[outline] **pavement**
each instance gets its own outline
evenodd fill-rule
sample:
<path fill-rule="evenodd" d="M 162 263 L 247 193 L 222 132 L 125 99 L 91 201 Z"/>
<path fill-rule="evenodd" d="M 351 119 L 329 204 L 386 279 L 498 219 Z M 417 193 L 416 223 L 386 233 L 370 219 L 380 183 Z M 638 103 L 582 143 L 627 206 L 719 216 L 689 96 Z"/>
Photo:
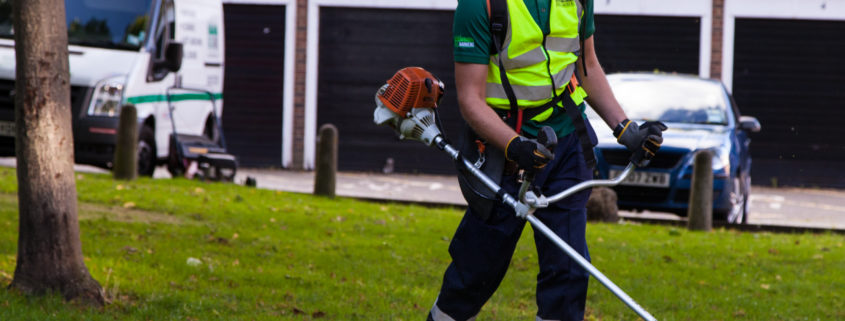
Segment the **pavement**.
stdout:
<path fill-rule="evenodd" d="M 750 207 L 749 224 L 834 229 L 845 229 L 845 191 L 824 189 L 780 188 L 753 186 Z M 455 176 L 361 173 L 339 172 L 337 176 L 336 191 L 338 196 L 449 205 L 466 206 Z M 250 169 L 241 169 L 235 181 L 243 181 L 246 176 L 257 177 L 257 187 L 271 189 L 307 193 L 313 192 L 314 173 L 301 171 Z M 622 218 L 636 218 L 658 220 L 682 220 L 674 214 L 647 211 L 639 212 L 619 211 Z"/>
<path fill-rule="evenodd" d="M 759 186 L 753 186 L 750 198 L 750 207 L 749 224 L 830 229 L 845 229 L 845 191 L 813 188 L 775 188 Z M 357 198 L 457 206 L 462 207 L 467 205 L 461 194 L 455 175 L 394 174 L 347 172 L 338 172 L 335 192 L 340 196 Z M 271 169 L 240 168 L 235 182 L 242 183 L 248 176 L 255 177 L 259 188 L 305 193 L 313 193 L 314 172 Z M 682 219 L 674 214 L 648 211 L 638 212 L 620 211 L 620 216 L 624 218 L 677 221 Z M 165 170 L 161 169 L 156 172 L 156 177 L 169 177 Z"/>
<path fill-rule="evenodd" d="M 749 223 L 767 225 L 832 229 L 845 229 L 845 191 L 828 189 L 777 188 L 752 186 Z M 339 172 L 337 176 L 336 191 L 338 196 L 389 201 L 410 202 L 462 207 L 467 205 L 460 193 L 456 176 L 415 174 Z M 247 177 L 255 177 L 258 188 L 304 193 L 313 193 L 314 172 L 277 169 L 241 168 L 236 175 L 235 182 L 242 185 Z M 622 218 L 637 218 L 657 220 L 681 220 L 676 215 L 656 212 L 635 212 L 619 211 Z M 100 168 L 84 165 L 75 165 L 76 171 L 95 173 L 110 173 Z M 164 167 L 158 167 L 153 178 L 166 179 L 171 177 Z M 15 167 L 15 158 L 0 158 L 0 166 Z"/>

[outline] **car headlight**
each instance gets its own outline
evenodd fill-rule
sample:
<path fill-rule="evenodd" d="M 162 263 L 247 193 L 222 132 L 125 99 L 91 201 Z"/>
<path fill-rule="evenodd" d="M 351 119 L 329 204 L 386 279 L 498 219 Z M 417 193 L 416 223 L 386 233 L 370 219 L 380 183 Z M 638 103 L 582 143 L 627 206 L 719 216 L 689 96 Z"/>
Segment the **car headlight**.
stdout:
<path fill-rule="evenodd" d="M 725 173 L 730 173 L 730 145 L 724 145 L 721 147 L 713 150 L 713 155 L 712 166 L 714 171 L 719 171 L 724 170 Z"/>
<path fill-rule="evenodd" d="M 712 161 L 712 168 L 714 172 L 726 173 L 730 173 L 730 147 L 726 145 L 718 148 L 713 148 L 709 149 L 713 156 Z M 695 159 L 694 154 L 687 160 L 687 165 L 691 170 L 694 165 Z"/>
<path fill-rule="evenodd" d="M 102 80 L 95 86 L 87 114 L 91 116 L 117 116 L 119 112 L 123 96 L 123 90 L 125 83 L 125 76 L 116 76 Z"/>

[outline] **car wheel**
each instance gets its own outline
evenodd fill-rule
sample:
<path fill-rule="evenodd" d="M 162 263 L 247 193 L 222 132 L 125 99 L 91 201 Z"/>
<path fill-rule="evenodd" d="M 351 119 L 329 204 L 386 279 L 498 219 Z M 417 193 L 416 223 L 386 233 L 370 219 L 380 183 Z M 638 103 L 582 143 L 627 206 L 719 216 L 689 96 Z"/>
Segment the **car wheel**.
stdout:
<path fill-rule="evenodd" d="M 728 224 L 744 224 L 747 222 L 749 183 L 749 179 L 739 174 L 738 176 L 733 178 L 732 189 L 729 196 L 731 207 L 726 217 Z"/>
<path fill-rule="evenodd" d="M 744 203 L 743 207 L 744 211 L 741 223 L 747 225 L 750 212 L 750 206 L 751 184 L 751 177 L 750 172 L 743 177 L 744 199 Z"/>
<path fill-rule="evenodd" d="M 151 177 L 155 171 L 156 163 L 156 149 L 154 133 L 152 129 L 148 126 L 143 126 L 139 134 L 139 140 L 137 148 L 138 165 L 137 167 L 139 175 Z"/>

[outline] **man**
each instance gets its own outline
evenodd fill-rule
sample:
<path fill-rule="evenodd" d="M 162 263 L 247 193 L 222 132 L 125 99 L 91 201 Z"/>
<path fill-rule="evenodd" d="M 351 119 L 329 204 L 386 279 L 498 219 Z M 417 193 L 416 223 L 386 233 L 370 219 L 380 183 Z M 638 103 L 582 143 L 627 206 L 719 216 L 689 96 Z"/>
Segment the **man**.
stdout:
<path fill-rule="evenodd" d="M 564 107 L 568 104 L 577 107 L 582 122 L 585 98 L 614 132 L 619 142 L 635 153 L 635 161 L 646 160 L 653 156 L 662 141 L 661 132 L 666 127 L 658 122 L 647 122 L 640 127 L 629 121 L 613 95 L 595 52 L 593 35 L 594 31 L 592 0 L 507 0 L 507 25 L 501 38 L 491 28 L 487 0 L 460 0 L 455 13 L 453 30 L 456 85 L 461 113 L 468 124 L 490 146 L 505 153 L 507 160 L 519 168 L 538 171 L 535 183 L 545 195 L 552 195 L 593 176 L 585 158 L 590 159 L 593 150 L 579 139 L 574 123 Z M 490 213 L 476 213 L 470 208 L 458 227 L 449 249 L 452 261 L 445 273 L 440 293 L 429 315 L 428 320 L 472 320 L 496 289 L 505 274 L 525 221 L 515 216 L 511 208 L 498 203 Z M 542 235 L 536 232 L 535 237 L 540 269 L 536 287 L 537 320 L 583 320 L 589 274 Z M 586 217 L 585 207 L 590 191 L 586 190 L 533 213 L 584 257 L 589 258 L 585 239 Z M 560 140 L 553 154 L 533 139 L 543 125 L 552 127 Z M 501 185 L 510 195 L 516 195 L 519 183 L 515 171 L 505 170 Z M 502 44 L 495 43 L 493 38 L 499 38 Z"/>

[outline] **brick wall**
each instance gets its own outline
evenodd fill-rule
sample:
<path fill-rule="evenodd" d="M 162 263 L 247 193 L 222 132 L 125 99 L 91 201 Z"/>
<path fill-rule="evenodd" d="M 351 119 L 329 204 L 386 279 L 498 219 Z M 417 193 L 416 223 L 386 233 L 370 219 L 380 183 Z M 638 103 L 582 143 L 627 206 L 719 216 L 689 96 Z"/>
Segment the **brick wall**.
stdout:
<path fill-rule="evenodd" d="M 711 53 L 710 78 L 721 80 L 722 78 L 722 48 L 723 32 L 724 0 L 712 0 L 712 26 Z"/>
<path fill-rule="evenodd" d="M 294 87 L 293 138 L 292 169 L 302 169 L 304 156 L 304 138 L 305 92 L 306 56 L 307 40 L 307 18 L 308 0 L 297 0 L 295 43 L 295 70 Z"/>

